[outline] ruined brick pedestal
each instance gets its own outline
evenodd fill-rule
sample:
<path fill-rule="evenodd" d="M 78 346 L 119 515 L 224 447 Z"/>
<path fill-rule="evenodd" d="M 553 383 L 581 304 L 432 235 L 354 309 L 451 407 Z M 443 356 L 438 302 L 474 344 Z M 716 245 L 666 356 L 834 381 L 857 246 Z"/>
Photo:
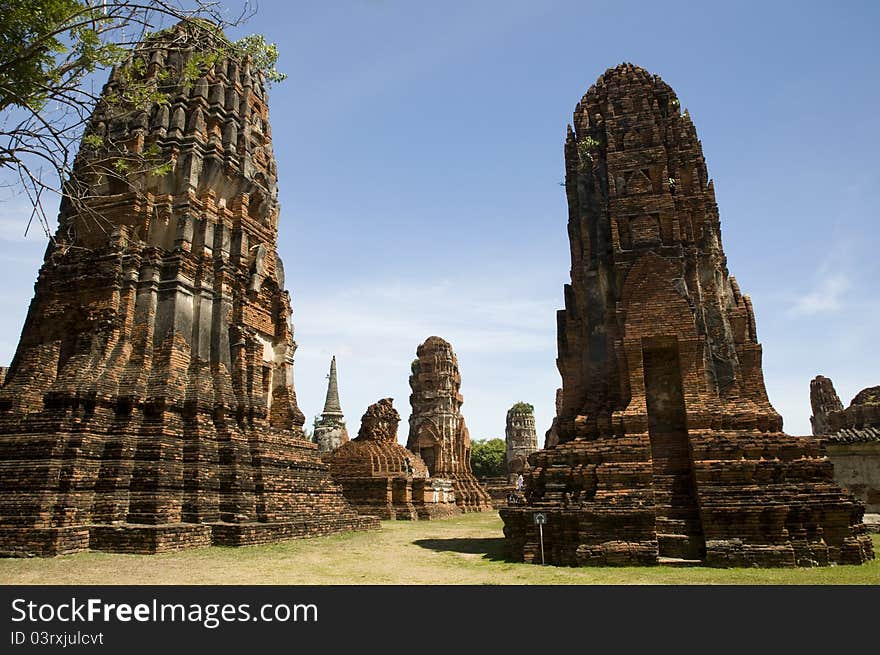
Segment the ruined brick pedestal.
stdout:
<path fill-rule="evenodd" d="M 880 387 L 871 387 L 860 391 L 845 410 L 842 405 L 831 380 L 818 375 L 810 384 L 810 395 L 813 414 L 811 418 L 813 434 L 823 439 L 830 459 L 834 465 L 834 473 L 836 482 L 850 491 L 863 502 L 872 520 L 871 527 L 878 532 L 880 517 Z"/>
<path fill-rule="evenodd" d="M 438 518 L 460 514 L 455 502 L 451 481 L 428 479 L 428 469 L 422 460 L 397 442 L 397 432 L 400 416 L 393 407 L 391 398 L 385 398 L 368 407 L 363 417 L 357 438 L 340 446 L 322 458 L 329 464 L 332 476 L 342 486 L 346 498 L 359 513 L 377 516 L 382 519 L 408 520 Z"/>
<path fill-rule="evenodd" d="M 16 354 L 0 392 L 0 554 L 50 556 L 87 549 L 148 553 L 212 544 L 239 545 L 379 526 L 375 519 L 360 516 L 351 508 L 302 431 L 304 418 L 297 405 L 292 373 L 294 351 L 290 302 L 276 245 L 279 211 L 266 96 L 262 76 L 246 61 L 224 59 L 203 70 L 194 84 L 182 84 L 180 73 L 194 53 L 215 45 L 182 24 L 145 42 L 128 63 L 115 71 L 104 92 L 123 94 L 130 75 L 168 94 L 169 102 L 140 108 L 101 103 L 87 130 L 89 137 L 76 161 L 73 182 L 87 197 L 84 208 L 62 203 L 58 232 L 48 246 Z M 157 152 L 173 165 L 167 176 L 143 172 L 124 180 L 106 174 L 123 149 L 131 153 Z"/>
<path fill-rule="evenodd" d="M 408 449 L 421 457 L 427 467 L 431 477 L 451 480 L 454 487 L 456 504 L 465 512 L 486 510 L 492 507 L 490 496 L 473 475 L 470 460 L 470 437 L 460 410 L 463 400 L 460 391 L 461 380 L 457 359 L 450 344 L 440 337 L 432 336 L 417 348 L 417 358 L 412 364 L 410 405 L 412 409 L 409 421 Z"/>
<path fill-rule="evenodd" d="M 515 490 L 515 483 L 510 482 L 506 476 L 502 477 L 480 478 L 479 481 L 489 495 L 494 508 L 497 509 L 508 506 L 508 500 L 510 496 Z"/>
<path fill-rule="evenodd" d="M 430 477 L 429 478 L 413 480 L 413 500 L 419 520 L 435 520 L 455 517 L 460 515 L 462 511 L 456 502 L 455 484 L 450 479 Z"/>
<path fill-rule="evenodd" d="M 568 565 L 615 565 L 654 564 L 667 558 L 702 561 L 711 566 L 784 566 L 863 562 L 874 557 L 862 520 L 863 506 L 833 482 L 833 469 L 818 439 L 786 435 L 765 391 L 753 308 L 727 269 L 714 193 L 693 123 L 668 85 L 636 66 L 625 64 L 607 71 L 579 102 L 565 145 L 572 284 L 565 286 L 565 309 L 558 313 L 558 365 L 564 384 L 556 424 L 559 444 L 531 455 L 526 475 L 528 507 L 501 509 L 507 545 L 514 560 L 540 561 L 536 510 L 548 515 L 543 534 L 547 562 Z"/>

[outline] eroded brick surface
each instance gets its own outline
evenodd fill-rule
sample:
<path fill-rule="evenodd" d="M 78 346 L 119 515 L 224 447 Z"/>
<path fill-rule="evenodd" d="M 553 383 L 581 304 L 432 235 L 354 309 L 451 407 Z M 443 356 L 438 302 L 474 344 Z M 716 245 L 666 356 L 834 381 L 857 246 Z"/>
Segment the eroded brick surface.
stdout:
<path fill-rule="evenodd" d="M 783 566 L 862 562 L 874 557 L 859 503 L 834 483 L 832 467 L 818 439 L 786 435 L 765 391 L 753 306 L 727 270 L 714 191 L 693 123 L 668 85 L 642 69 L 627 63 L 604 73 L 578 104 L 565 144 L 572 282 L 565 287 L 565 309 L 558 312 L 558 367 L 564 383 L 547 449 L 531 454 L 526 472 L 528 507 L 502 509 L 505 537 L 514 559 L 540 562 L 536 511 L 547 513 L 544 540 L 548 562 L 569 565 L 655 564 L 663 557 L 703 560 L 711 566 Z"/>

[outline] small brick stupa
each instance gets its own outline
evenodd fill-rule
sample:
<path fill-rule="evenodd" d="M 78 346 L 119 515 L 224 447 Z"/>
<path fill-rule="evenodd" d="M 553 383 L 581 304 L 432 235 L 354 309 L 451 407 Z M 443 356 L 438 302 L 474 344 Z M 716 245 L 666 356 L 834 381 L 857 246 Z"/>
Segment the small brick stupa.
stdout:
<path fill-rule="evenodd" d="M 170 102 L 137 108 L 102 100 L 92 119 L 74 169 L 74 182 L 83 192 L 85 207 L 62 203 L 58 231 L 48 247 L 15 356 L 0 394 L 0 554 L 46 556 L 88 549 L 144 553 L 215 544 L 236 545 L 378 527 L 378 520 L 356 514 L 301 430 L 304 420 L 294 393 L 291 307 L 276 246 L 279 210 L 264 78 L 248 62 L 226 57 L 202 69 L 194 83 L 185 82 L 181 74 L 200 52 L 216 52 L 217 40 L 192 23 L 182 23 L 143 42 L 128 63 L 114 71 L 103 96 L 124 97 L 130 80 L 166 94 Z M 172 165 L 165 176 L 147 171 L 124 180 L 105 175 L 124 150 L 131 154 L 155 152 Z"/>
<path fill-rule="evenodd" d="M 324 408 L 320 417 L 315 423 L 314 428 L 313 441 L 317 444 L 319 452 L 324 453 L 331 452 L 344 443 L 350 441 L 339 399 L 336 362 L 335 356 L 332 356 L 330 370 L 328 378 L 328 386 Z"/>
<path fill-rule="evenodd" d="M 417 359 L 413 361 L 410 382 L 411 390 L 410 401 L 412 412 L 409 421 L 408 449 L 421 457 L 433 477 L 452 480 L 457 504 L 464 512 L 481 511 L 493 508 L 489 493 L 478 483 L 472 472 L 470 438 L 461 410 L 463 398 L 460 392 L 461 378 L 456 357 L 450 344 L 440 337 L 432 336 L 417 348 Z"/>
<path fill-rule="evenodd" d="M 627 63 L 604 73 L 577 106 L 565 145 L 572 283 L 565 286 L 565 309 L 558 313 L 558 365 L 564 387 L 557 419 L 558 445 L 531 455 L 526 484 L 529 507 L 501 509 L 507 543 L 514 559 L 540 562 L 539 536 L 533 514 L 545 512 L 544 545 L 547 561 L 563 565 L 656 564 L 662 558 L 702 561 L 711 566 L 783 566 L 863 562 L 874 557 L 859 503 L 834 483 L 832 466 L 817 439 L 782 434 L 782 419 L 767 400 L 752 305 L 727 270 L 715 196 L 694 126 L 669 85 L 642 69 Z"/>
<path fill-rule="evenodd" d="M 454 500 L 453 486 L 449 480 L 430 479 L 427 467 L 419 457 L 397 442 L 399 415 L 392 405 L 392 399 L 387 398 L 370 405 L 363 416 L 358 436 L 353 440 L 343 444 L 322 458 L 330 466 L 331 474 L 342 487 L 347 499 L 359 513 L 373 515 L 383 519 L 432 519 L 459 515 L 460 511 Z"/>

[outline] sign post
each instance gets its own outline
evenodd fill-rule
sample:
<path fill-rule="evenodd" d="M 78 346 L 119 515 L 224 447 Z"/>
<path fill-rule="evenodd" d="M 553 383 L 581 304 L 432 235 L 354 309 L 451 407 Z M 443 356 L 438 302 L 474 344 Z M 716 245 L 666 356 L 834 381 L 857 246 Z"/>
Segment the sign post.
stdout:
<path fill-rule="evenodd" d="M 533 518 L 534 522 L 539 528 L 540 547 L 541 555 L 541 561 L 542 565 L 545 565 L 545 560 L 543 538 L 543 526 L 547 521 L 547 517 L 545 513 L 539 512 L 534 514 Z"/>

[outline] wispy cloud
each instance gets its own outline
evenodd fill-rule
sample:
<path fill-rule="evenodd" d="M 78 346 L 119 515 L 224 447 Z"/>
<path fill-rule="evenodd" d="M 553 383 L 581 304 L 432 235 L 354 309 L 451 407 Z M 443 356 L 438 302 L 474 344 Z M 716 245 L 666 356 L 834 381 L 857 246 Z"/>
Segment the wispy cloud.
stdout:
<path fill-rule="evenodd" d="M 303 337 L 340 340 L 353 351 L 362 350 L 353 344 L 358 342 L 374 353 L 378 344 L 408 343 L 435 334 L 454 340 L 457 349 L 488 353 L 540 351 L 556 345 L 553 338 L 555 307 L 552 300 L 523 297 L 509 289 L 490 289 L 472 283 L 406 284 L 378 284 L 357 286 L 328 295 L 299 295 L 294 299 L 297 333 Z"/>
<path fill-rule="evenodd" d="M 796 316 L 807 316 L 837 312 L 845 307 L 848 293 L 854 286 L 852 269 L 853 249 L 849 239 L 839 237 L 832 240 L 826 254 L 816 267 L 812 287 L 794 295 L 790 301 L 790 312 Z"/>
<path fill-rule="evenodd" d="M 815 287 L 799 297 L 795 298 L 792 310 L 796 315 L 813 315 L 823 313 L 839 311 L 842 307 L 845 294 L 852 286 L 848 277 L 843 272 L 822 276 Z"/>
<path fill-rule="evenodd" d="M 431 335 L 439 335 L 453 344 L 462 372 L 465 415 L 474 438 L 503 434 L 504 412 L 514 401 L 525 400 L 534 403 L 540 425 L 549 424 L 553 409 L 553 392 L 559 381 L 555 366 L 555 294 L 549 294 L 509 279 L 496 280 L 452 279 L 437 282 L 403 281 L 363 278 L 354 285 L 338 289 L 324 287 L 293 294 L 294 320 L 299 348 L 296 354 L 296 384 L 301 406 L 308 416 L 320 411 L 330 354 L 337 355 L 343 406 L 354 430 L 363 408 L 380 397 L 391 396 L 404 418 L 408 413 L 409 369 L 418 345 Z M 401 427 L 400 440 L 406 440 L 406 424 Z"/>

